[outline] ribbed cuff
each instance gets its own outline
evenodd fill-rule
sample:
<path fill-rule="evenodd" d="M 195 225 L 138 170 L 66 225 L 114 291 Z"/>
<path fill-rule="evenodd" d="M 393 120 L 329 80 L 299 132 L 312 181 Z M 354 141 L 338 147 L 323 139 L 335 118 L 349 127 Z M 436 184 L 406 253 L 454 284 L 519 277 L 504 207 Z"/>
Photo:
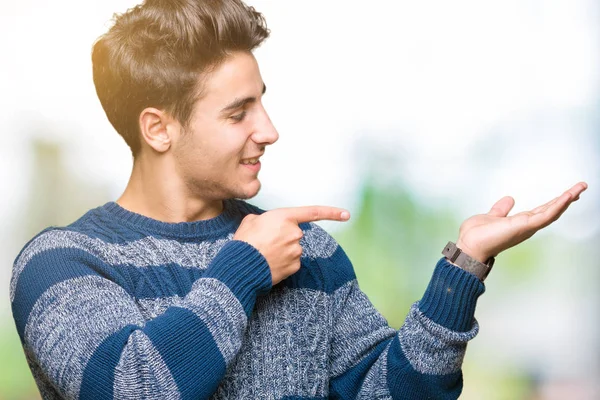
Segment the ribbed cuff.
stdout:
<path fill-rule="evenodd" d="M 225 244 L 213 260 L 208 268 L 203 275 L 204 278 L 214 278 L 224 283 L 239 300 L 248 316 L 254 306 L 257 295 L 262 292 L 266 292 L 271 289 L 272 285 L 271 271 L 266 260 L 258 250 L 246 242 L 236 240 L 232 240 Z"/>
<path fill-rule="evenodd" d="M 423 297 L 419 303 L 419 310 L 434 322 L 454 331 L 465 332 L 472 328 L 475 309 L 478 297 L 485 291 L 485 286 L 476 276 L 453 265 L 443 256 L 438 262 L 428 286 Z"/>

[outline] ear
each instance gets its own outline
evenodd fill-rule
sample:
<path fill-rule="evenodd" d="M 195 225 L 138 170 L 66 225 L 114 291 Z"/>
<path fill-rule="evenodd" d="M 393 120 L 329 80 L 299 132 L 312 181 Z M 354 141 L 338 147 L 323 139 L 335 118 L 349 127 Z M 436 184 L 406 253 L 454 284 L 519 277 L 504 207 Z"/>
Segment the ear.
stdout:
<path fill-rule="evenodd" d="M 144 141 L 152 148 L 159 153 L 164 153 L 170 148 L 174 130 L 178 128 L 178 124 L 176 120 L 164 111 L 149 107 L 143 110 L 140 115 L 139 121 L 141 136 Z"/>

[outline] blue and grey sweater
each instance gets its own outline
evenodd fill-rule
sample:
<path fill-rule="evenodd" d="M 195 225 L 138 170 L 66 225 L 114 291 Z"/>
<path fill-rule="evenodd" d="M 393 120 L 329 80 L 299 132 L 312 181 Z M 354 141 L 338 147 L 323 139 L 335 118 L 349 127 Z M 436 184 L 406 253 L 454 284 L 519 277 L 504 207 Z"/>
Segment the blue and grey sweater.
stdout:
<path fill-rule="evenodd" d="M 13 314 L 25 354 L 43 398 L 140 399 L 457 399 L 462 389 L 461 367 L 467 342 L 477 334 L 478 326 L 473 316 L 477 299 L 485 288 L 475 277 L 440 258 L 423 298 L 413 305 L 401 329 L 392 330 L 359 288 L 350 260 L 335 240 L 315 224 L 303 224 L 301 269 L 272 288 L 269 266 L 263 256 L 249 244 L 231 239 L 245 214 L 263 212 L 240 200 L 227 200 L 222 215 L 209 220 L 186 223 L 164 223 L 128 211 L 113 202 L 92 210 L 66 228 L 48 228 L 28 243 L 15 260 L 10 287 Z"/>

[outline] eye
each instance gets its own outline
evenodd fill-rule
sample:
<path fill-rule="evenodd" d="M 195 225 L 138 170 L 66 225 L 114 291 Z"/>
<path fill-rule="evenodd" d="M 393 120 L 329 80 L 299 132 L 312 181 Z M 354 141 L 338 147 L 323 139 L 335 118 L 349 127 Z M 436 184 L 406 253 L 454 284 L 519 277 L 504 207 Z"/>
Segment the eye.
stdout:
<path fill-rule="evenodd" d="M 245 117 L 247 113 L 245 112 L 247 111 L 242 111 L 241 113 L 230 116 L 230 118 L 236 122 L 241 122 Z"/>

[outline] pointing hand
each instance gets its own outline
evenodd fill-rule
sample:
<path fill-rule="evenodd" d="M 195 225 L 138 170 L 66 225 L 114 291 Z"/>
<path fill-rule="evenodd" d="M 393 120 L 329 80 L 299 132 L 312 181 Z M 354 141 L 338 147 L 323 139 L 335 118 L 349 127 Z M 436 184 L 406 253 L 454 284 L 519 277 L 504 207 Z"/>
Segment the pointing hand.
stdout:
<path fill-rule="evenodd" d="M 322 220 L 345 221 L 351 217 L 347 211 L 339 208 L 323 206 L 305 206 L 307 207 L 284 208 L 268 211 L 260 215 L 249 214 L 245 217 L 234 235 L 233 239 L 244 241 L 256 248 L 266 259 L 271 270 L 273 286 L 299 270 L 302 251 L 300 240 L 304 235 L 298 224 Z"/>

